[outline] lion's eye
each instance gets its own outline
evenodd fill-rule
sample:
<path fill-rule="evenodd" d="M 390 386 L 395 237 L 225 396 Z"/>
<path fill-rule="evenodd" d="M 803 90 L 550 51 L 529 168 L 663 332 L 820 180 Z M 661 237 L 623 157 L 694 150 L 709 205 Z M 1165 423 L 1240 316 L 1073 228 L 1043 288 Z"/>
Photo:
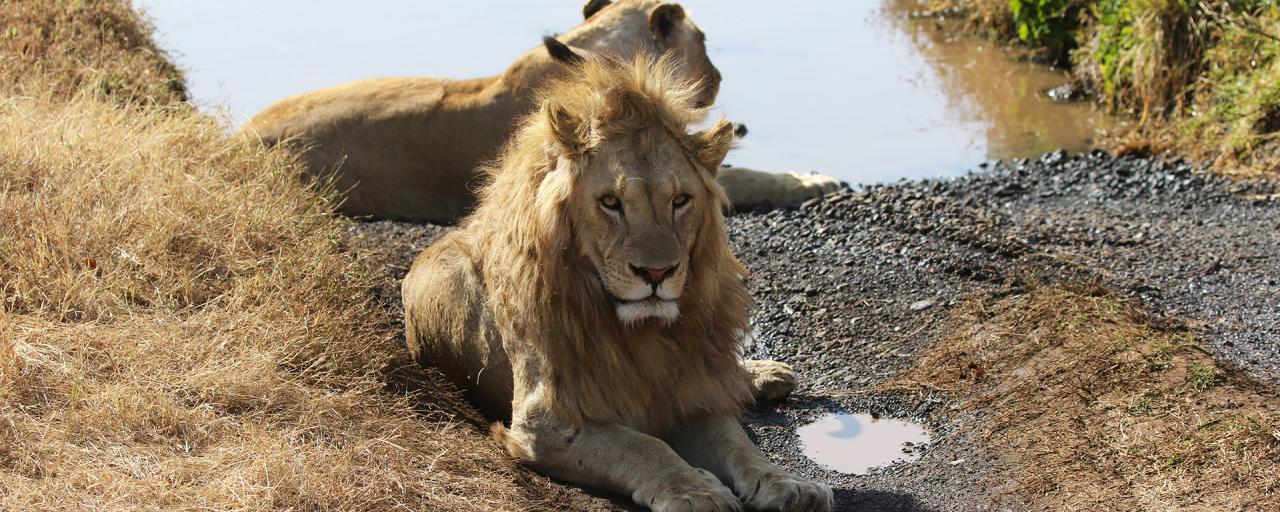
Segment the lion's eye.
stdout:
<path fill-rule="evenodd" d="M 680 208 L 687 205 L 690 201 L 691 197 L 686 194 L 678 194 L 672 198 L 672 204 L 674 208 Z"/>
<path fill-rule="evenodd" d="M 601 197 L 600 202 L 601 206 L 608 209 L 613 210 L 621 210 L 622 206 L 620 199 L 616 195 L 609 194 Z"/>

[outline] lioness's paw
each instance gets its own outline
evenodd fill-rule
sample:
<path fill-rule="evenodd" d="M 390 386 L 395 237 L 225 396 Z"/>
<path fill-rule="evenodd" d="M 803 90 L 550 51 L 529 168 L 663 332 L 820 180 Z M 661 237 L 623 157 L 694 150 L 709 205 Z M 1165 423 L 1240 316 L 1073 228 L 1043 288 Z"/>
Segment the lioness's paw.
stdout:
<path fill-rule="evenodd" d="M 832 177 L 812 172 L 808 173 L 791 172 L 790 174 L 798 179 L 804 189 L 814 196 L 822 195 L 839 190 L 844 186 L 842 182 Z"/>
<path fill-rule="evenodd" d="M 830 512 L 833 507 L 833 494 L 829 486 L 823 483 L 806 480 L 778 471 L 765 472 L 755 483 L 748 483 L 741 487 L 750 493 L 740 498 L 749 510 L 756 511 L 803 512 Z"/>
<path fill-rule="evenodd" d="M 728 511 L 741 512 L 741 505 L 737 497 L 714 476 L 706 470 L 696 469 L 690 472 L 680 474 L 661 483 L 648 501 L 636 500 L 648 506 L 655 512 L 692 512 L 705 511 L 724 512 Z"/>
<path fill-rule="evenodd" d="M 797 377 L 790 365 L 778 361 L 766 360 L 745 360 L 742 365 L 752 374 L 752 394 L 757 403 L 768 403 L 783 399 L 794 390 L 797 382 Z"/>

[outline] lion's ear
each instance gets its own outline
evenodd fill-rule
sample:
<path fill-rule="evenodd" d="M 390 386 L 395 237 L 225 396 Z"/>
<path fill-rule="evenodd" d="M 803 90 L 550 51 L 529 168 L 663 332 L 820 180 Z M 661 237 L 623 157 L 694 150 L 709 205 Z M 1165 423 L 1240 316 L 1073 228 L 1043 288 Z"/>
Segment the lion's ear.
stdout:
<path fill-rule="evenodd" d="M 548 125 L 556 142 L 569 154 L 576 155 L 584 151 L 587 139 L 582 121 L 573 117 L 569 112 L 562 107 L 548 100 L 542 110 L 546 113 Z"/>
<path fill-rule="evenodd" d="M 685 12 L 679 4 L 667 3 L 663 3 L 653 8 L 649 14 L 649 24 L 651 30 L 660 41 L 669 36 L 676 24 L 685 18 Z"/>
<path fill-rule="evenodd" d="M 583 56 L 577 53 L 570 47 L 550 36 L 545 36 L 543 40 L 544 46 L 553 60 L 566 65 L 576 65 L 580 64 L 585 60 Z"/>
<path fill-rule="evenodd" d="M 588 0 L 583 8 L 583 15 L 584 19 L 588 19 L 593 15 L 613 3 L 609 0 Z"/>
<path fill-rule="evenodd" d="M 726 119 L 722 119 L 709 128 L 693 135 L 695 139 L 695 153 L 698 160 L 713 174 L 717 173 L 720 166 L 733 144 L 734 138 L 734 125 Z"/>

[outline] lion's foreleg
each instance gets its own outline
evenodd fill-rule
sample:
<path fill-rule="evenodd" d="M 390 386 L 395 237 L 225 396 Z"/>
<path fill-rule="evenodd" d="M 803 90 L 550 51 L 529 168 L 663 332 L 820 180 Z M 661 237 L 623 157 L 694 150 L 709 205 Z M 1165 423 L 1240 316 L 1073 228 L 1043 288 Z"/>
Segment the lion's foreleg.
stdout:
<path fill-rule="evenodd" d="M 691 465 L 709 470 L 723 481 L 728 482 L 746 507 L 751 510 L 811 511 L 830 511 L 833 506 L 833 493 L 827 485 L 797 477 L 769 462 L 748 437 L 737 419 L 729 416 L 717 416 L 689 422 L 672 436 L 671 445 Z"/>
<path fill-rule="evenodd" d="M 545 417 L 535 421 L 516 421 L 504 439 L 508 451 L 535 469 L 551 477 L 577 484 L 628 494 L 637 503 L 657 511 L 740 511 L 739 503 L 730 490 L 708 471 L 690 466 L 664 441 L 620 425 L 597 424 L 561 425 Z"/>

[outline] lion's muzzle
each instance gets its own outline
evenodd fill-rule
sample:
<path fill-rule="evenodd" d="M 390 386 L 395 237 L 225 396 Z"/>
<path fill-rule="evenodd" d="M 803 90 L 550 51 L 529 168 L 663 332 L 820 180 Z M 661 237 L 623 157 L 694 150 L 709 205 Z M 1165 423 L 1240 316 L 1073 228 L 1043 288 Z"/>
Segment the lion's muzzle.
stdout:
<path fill-rule="evenodd" d="M 650 318 L 657 319 L 669 323 L 673 322 L 679 317 L 679 308 L 676 300 L 663 299 L 654 297 L 634 301 L 615 301 L 615 307 L 620 320 L 626 324 L 634 324 Z"/>

